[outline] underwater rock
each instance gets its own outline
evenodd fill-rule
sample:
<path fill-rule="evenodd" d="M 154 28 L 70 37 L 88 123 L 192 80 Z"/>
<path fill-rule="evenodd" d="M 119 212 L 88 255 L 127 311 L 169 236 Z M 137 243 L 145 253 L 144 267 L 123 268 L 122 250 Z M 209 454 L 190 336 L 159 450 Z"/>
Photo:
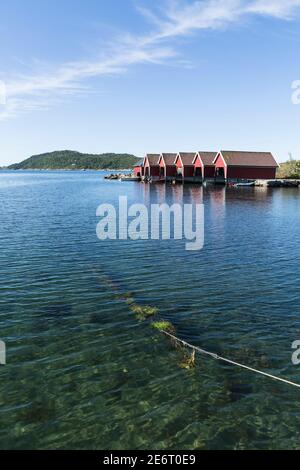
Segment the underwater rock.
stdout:
<path fill-rule="evenodd" d="M 232 382 L 228 384 L 228 390 L 230 393 L 230 400 L 231 402 L 235 402 L 240 400 L 253 393 L 253 387 L 246 383 L 242 383 Z"/>
<path fill-rule="evenodd" d="M 70 304 L 66 304 L 61 302 L 55 302 L 55 303 L 48 305 L 44 307 L 41 313 L 43 316 L 61 318 L 67 316 L 69 316 L 72 312 L 72 307 Z"/>

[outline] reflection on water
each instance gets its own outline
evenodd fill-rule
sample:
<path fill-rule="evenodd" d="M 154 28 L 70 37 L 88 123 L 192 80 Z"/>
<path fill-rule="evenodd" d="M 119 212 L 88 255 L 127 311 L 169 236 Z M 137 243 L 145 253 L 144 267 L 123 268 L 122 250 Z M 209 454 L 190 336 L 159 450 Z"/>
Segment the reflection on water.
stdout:
<path fill-rule="evenodd" d="M 219 363 L 209 358 L 198 358 L 196 368 L 188 371 L 178 367 L 183 355 L 165 338 L 151 328 L 148 321 L 140 322 L 130 310 L 130 298 L 138 305 L 158 307 L 160 317 L 172 322 L 183 339 L 254 367 L 300 382 L 299 368 L 291 365 L 291 345 L 300 335 L 299 324 L 299 191 L 294 189 L 235 188 L 133 184 L 105 181 L 100 172 L 2 172 L 0 176 L 1 243 L 0 312 L 0 338 L 7 343 L 7 365 L 0 368 L 0 401 L 1 405 L 0 448 L 164 449 L 299 448 L 299 405 L 298 392 L 286 386 Z M 127 195 L 130 203 L 205 203 L 205 248 L 198 252 L 185 252 L 185 241 L 128 241 L 100 242 L 96 237 L 96 207 L 103 202 L 118 204 L 119 195 Z"/>

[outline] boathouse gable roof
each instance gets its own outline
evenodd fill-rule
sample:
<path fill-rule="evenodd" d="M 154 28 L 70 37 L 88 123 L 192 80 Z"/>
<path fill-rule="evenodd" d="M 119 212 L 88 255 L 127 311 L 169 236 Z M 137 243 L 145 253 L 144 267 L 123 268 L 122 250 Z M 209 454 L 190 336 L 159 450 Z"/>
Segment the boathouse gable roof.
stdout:
<path fill-rule="evenodd" d="M 175 165 L 176 160 L 177 158 L 177 154 L 175 153 L 162 153 L 160 156 L 159 162 L 162 158 L 166 166 L 171 166 Z"/>
<path fill-rule="evenodd" d="M 204 166 L 214 166 L 214 163 L 216 158 L 217 152 L 199 151 L 196 156 L 195 159 L 199 156 Z"/>
<path fill-rule="evenodd" d="M 159 164 L 160 156 L 159 154 L 147 154 L 144 161 L 144 164 L 146 164 L 147 159 L 149 164 L 151 166 L 157 166 Z"/>
<path fill-rule="evenodd" d="M 278 166 L 276 161 L 271 152 L 257 152 L 235 151 L 220 151 L 215 158 L 214 163 L 216 162 L 217 158 L 221 155 L 224 161 L 227 166 L 235 166 L 258 167 L 264 167 L 277 168 Z"/>
<path fill-rule="evenodd" d="M 186 166 L 192 166 L 194 163 L 196 156 L 195 152 L 179 152 L 177 155 L 176 162 L 178 158 L 180 158 L 183 165 Z"/>

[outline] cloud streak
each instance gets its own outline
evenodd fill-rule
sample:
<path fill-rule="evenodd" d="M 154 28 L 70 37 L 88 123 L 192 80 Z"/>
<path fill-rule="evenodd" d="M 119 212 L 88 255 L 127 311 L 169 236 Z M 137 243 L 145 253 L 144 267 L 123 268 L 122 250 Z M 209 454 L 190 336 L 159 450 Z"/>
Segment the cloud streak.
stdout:
<path fill-rule="evenodd" d="M 159 11 L 140 9 L 140 13 L 150 21 L 152 26 L 146 35 L 122 34 L 122 40 L 117 40 L 104 57 L 89 61 L 71 62 L 60 66 L 55 70 L 34 74 L 30 76 L 19 76 L 11 80 L 6 80 L 6 87 L 7 93 L 6 106 L 0 109 L 0 121 L 42 108 L 47 109 L 60 102 L 68 95 L 77 95 L 88 92 L 87 81 L 92 78 L 108 75 L 118 75 L 126 72 L 130 67 L 140 64 L 164 64 L 178 57 L 174 40 L 187 37 L 201 30 L 214 30 L 223 28 L 242 20 L 248 16 L 266 16 L 284 20 L 291 20 L 300 8 L 300 0 L 196 0 L 192 1 L 182 0 L 169 0 L 165 8 Z"/>

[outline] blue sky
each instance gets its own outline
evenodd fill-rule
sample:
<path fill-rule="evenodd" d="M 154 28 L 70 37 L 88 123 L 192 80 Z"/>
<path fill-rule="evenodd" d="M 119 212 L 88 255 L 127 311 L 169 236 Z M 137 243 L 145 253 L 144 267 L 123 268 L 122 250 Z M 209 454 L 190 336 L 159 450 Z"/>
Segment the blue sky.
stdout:
<path fill-rule="evenodd" d="M 300 142 L 299 138 L 300 107 L 291 102 L 291 84 L 300 77 L 300 0 L 160 0 L 25 0 L 2 0 L 0 7 L 0 78 L 6 89 L 6 104 L 0 104 L 0 166 L 19 161 L 31 155 L 59 149 L 72 149 L 91 153 L 114 152 L 129 152 L 140 156 L 147 152 L 162 152 L 231 149 L 252 150 L 272 150 L 279 161 L 287 160 L 289 151 L 300 160 Z"/>

